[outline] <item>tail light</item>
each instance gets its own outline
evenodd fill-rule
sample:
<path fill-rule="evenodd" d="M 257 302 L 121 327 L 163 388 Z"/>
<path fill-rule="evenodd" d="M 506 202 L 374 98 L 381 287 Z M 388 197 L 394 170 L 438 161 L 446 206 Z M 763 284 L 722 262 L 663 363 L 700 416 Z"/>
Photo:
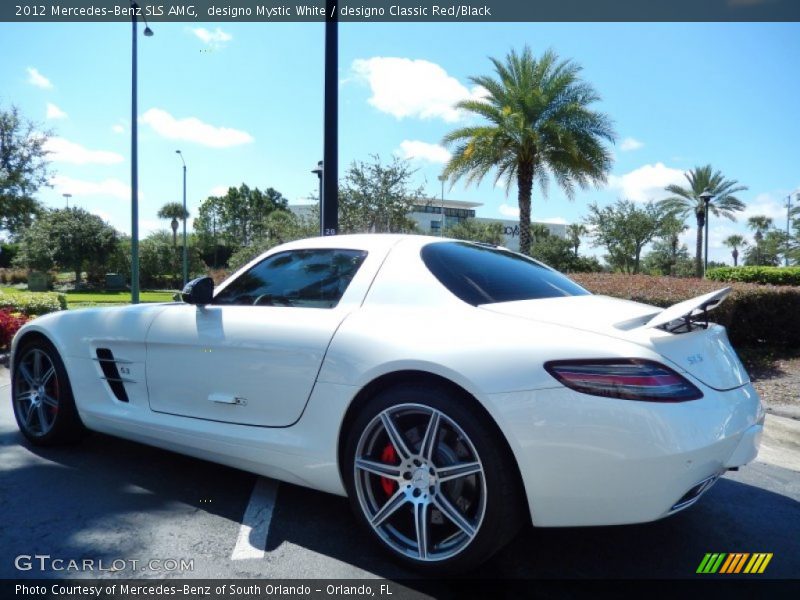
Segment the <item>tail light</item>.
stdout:
<path fill-rule="evenodd" d="M 568 388 L 587 394 L 620 399 L 654 402 L 681 402 L 703 398 L 702 392 L 688 380 L 668 367 L 653 361 L 641 359 L 586 359 L 577 360 L 549 361 L 544 366 L 547 372 Z"/>

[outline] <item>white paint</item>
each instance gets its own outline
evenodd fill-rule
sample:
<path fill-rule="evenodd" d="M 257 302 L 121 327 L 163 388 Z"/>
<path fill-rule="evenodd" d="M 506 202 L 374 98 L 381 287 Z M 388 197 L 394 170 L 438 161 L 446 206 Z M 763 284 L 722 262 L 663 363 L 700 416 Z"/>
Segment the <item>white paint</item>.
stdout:
<path fill-rule="evenodd" d="M 275 480 L 258 477 L 243 517 L 236 544 L 231 555 L 231 560 L 254 559 L 260 559 L 264 557 L 269 530 L 274 510 L 278 484 Z"/>

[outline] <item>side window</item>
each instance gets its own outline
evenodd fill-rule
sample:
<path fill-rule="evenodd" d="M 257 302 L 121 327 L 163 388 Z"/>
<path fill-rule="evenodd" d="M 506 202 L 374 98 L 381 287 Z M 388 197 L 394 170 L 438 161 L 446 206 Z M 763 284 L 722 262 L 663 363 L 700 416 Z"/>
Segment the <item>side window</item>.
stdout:
<path fill-rule="evenodd" d="M 322 308 L 332 308 L 337 305 L 367 254 L 365 251 L 337 249 L 290 250 L 268 257 L 239 276 L 215 296 L 213 303 L 217 305 L 280 306 Z"/>

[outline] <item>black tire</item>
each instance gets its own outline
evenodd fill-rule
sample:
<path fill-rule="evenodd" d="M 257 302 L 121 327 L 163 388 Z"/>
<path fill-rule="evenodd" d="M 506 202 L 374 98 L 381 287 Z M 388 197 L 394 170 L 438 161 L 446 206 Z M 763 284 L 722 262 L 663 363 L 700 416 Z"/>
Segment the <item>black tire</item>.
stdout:
<path fill-rule="evenodd" d="M 32 444 L 39 446 L 48 446 L 78 442 L 87 432 L 77 412 L 69 379 L 63 362 L 54 346 L 47 339 L 35 338 L 22 344 L 15 352 L 11 386 L 12 405 L 16 421 L 21 432 Z"/>
<path fill-rule="evenodd" d="M 472 401 L 441 387 L 405 384 L 382 391 L 372 398 L 350 428 L 344 452 L 342 471 L 352 509 L 361 525 L 393 558 L 418 571 L 433 573 L 460 573 L 484 562 L 515 536 L 521 524 L 524 504 L 513 459 L 493 429 L 472 406 Z M 406 445 L 407 460 L 403 451 L 388 452 L 386 446 L 395 447 L 386 422 L 387 416 Z M 379 474 L 388 462 L 387 477 Z M 452 518 L 447 511 L 454 508 L 457 513 Z M 376 528 L 369 522 L 373 519 L 379 521 Z M 390 516 L 381 521 L 388 508 Z M 451 479 L 439 482 L 439 477 Z M 424 545 L 418 542 L 424 536 Z"/>

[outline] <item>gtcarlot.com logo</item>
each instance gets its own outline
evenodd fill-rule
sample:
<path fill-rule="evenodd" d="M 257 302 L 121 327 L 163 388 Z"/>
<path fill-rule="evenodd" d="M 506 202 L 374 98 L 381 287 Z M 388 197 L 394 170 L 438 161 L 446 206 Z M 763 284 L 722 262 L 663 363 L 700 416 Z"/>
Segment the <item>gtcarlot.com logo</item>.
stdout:
<path fill-rule="evenodd" d="M 773 553 L 707 553 L 696 570 L 697 574 L 762 574 L 766 569 L 773 556 Z"/>

